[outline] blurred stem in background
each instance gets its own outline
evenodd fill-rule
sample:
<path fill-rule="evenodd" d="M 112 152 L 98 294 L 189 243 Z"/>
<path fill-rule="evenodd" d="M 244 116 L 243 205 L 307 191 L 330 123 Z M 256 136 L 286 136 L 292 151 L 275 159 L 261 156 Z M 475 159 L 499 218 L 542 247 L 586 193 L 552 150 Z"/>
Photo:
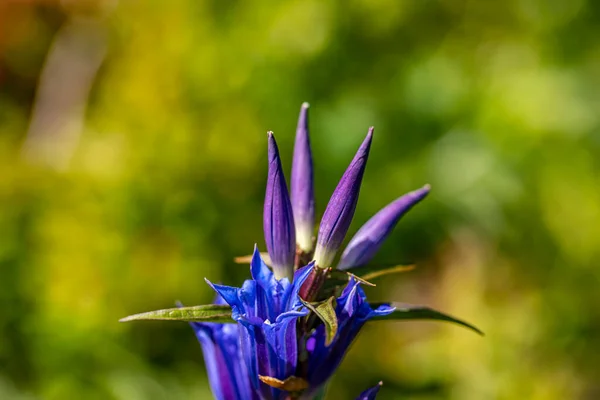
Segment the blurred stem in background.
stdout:
<path fill-rule="evenodd" d="M 87 10 L 88 15 L 84 15 L 80 12 L 73 12 L 54 36 L 40 75 L 29 127 L 22 151 L 25 158 L 31 162 L 46 165 L 56 169 L 64 170 L 71 160 L 84 128 L 87 105 L 91 89 L 96 79 L 98 71 L 106 56 L 107 30 L 105 17 L 106 10 L 91 12 Z"/>

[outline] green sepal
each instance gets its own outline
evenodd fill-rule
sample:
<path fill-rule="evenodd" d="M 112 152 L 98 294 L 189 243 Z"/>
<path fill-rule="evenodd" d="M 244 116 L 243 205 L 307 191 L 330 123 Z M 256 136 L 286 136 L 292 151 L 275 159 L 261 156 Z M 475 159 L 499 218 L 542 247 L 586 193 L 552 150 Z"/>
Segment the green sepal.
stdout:
<path fill-rule="evenodd" d="M 370 286 L 376 286 L 371 280 L 387 275 L 410 271 L 414 269 L 414 265 L 383 265 L 369 265 L 345 270 L 332 270 L 329 274 L 326 287 L 331 288 L 338 286 L 342 286 L 346 284 L 351 277 L 363 284 Z"/>
<path fill-rule="evenodd" d="M 231 307 L 227 305 L 203 305 L 187 307 L 183 307 L 159 310 L 136 314 L 120 319 L 120 322 L 125 322 L 143 320 L 172 321 L 195 322 L 233 323 Z"/>
<path fill-rule="evenodd" d="M 383 316 L 375 316 L 369 321 L 386 320 L 433 320 L 451 322 L 467 328 L 481 335 L 485 335 L 482 331 L 473 325 L 464 321 L 425 306 L 413 305 L 401 303 L 391 303 L 391 306 L 396 307 L 396 310 L 390 314 Z M 381 305 L 390 303 L 371 303 L 372 308 L 376 308 Z"/>
<path fill-rule="evenodd" d="M 346 284 L 350 278 L 354 278 L 355 280 L 360 282 L 368 286 L 377 286 L 362 277 L 348 271 L 338 270 L 331 270 L 328 278 L 339 284 L 339 285 Z"/>
<path fill-rule="evenodd" d="M 358 267 L 347 270 L 349 272 L 360 277 L 365 280 L 371 280 L 382 276 L 404 272 L 411 271 L 416 267 L 413 265 L 367 265 L 365 266 Z"/>
<path fill-rule="evenodd" d="M 329 346 L 337 333 L 338 326 L 338 322 L 335 310 L 335 297 L 333 296 L 324 301 L 315 303 L 306 302 L 301 299 L 304 305 L 308 308 L 324 323 L 326 334 L 325 346 Z"/>

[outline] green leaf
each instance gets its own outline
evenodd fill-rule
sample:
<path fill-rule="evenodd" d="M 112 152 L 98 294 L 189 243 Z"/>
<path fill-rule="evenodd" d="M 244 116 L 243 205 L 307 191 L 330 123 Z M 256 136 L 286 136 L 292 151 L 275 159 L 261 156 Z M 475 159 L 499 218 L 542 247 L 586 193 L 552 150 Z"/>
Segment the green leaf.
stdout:
<path fill-rule="evenodd" d="M 331 270 L 329 278 L 333 280 L 340 285 L 348 283 L 349 278 L 353 278 L 358 281 L 368 286 L 377 286 L 370 282 L 365 279 L 347 271 L 337 270 Z"/>
<path fill-rule="evenodd" d="M 326 332 L 326 340 L 325 345 L 329 346 L 333 340 L 337 332 L 338 327 L 338 323 L 335 311 L 335 297 L 333 296 L 319 303 L 311 303 L 302 301 L 305 306 L 315 313 L 324 324 Z"/>
<path fill-rule="evenodd" d="M 451 316 L 425 306 L 412 305 L 401 303 L 391 303 L 392 306 L 396 307 L 396 310 L 390 314 L 385 316 L 377 316 L 371 319 L 372 321 L 381 320 L 434 320 L 450 322 L 457 324 L 472 330 L 480 335 L 484 335 L 482 331 L 476 327 L 466 322 Z M 388 303 L 371 303 L 371 307 L 376 308 L 380 305 Z"/>
<path fill-rule="evenodd" d="M 191 322 L 205 322 L 228 323 L 233 323 L 231 316 L 231 308 L 227 305 L 200 305 L 198 306 L 173 308 L 169 309 L 159 310 L 136 314 L 120 319 L 120 322 L 125 322 L 143 320 L 176 321 Z"/>

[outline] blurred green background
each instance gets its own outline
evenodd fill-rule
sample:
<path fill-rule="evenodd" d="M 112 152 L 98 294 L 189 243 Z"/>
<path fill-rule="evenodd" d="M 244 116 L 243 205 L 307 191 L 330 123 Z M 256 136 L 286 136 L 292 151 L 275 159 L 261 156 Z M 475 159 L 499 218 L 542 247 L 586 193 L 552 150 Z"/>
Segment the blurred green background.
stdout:
<path fill-rule="evenodd" d="M 121 324 L 116 321 L 127 314 L 172 306 L 177 299 L 189 305 L 210 302 L 213 295 L 202 278 L 238 285 L 248 274 L 248 267 L 232 263 L 233 257 L 250 253 L 255 242 L 264 249 L 261 214 L 266 174 L 266 130 L 276 132 L 286 169 L 290 164 L 297 115 L 302 101 L 311 102 L 311 132 L 315 157 L 318 213 L 322 213 L 330 194 L 370 125 L 377 127 L 352 233 L 382 206 L 403 193 L 430 182 L 432 195 L 403 219 L 376 259 L 382 262 L 417 262 L 415 271 L 383 280 L 368 293 L 371 299 L 427 304 L 474 323 L 488 334 L 482 338 L 454 325 L 424 322 L 375 323 L 364 330 L 332 382 L 329 399 L 349 399 L 381 379 L 384 383 L 379 399 L 598 399 L 600 390 L 600 2 L 589 0 L 477 0 L 127 1 L 4 1 L 0 2 L 0 399 L 204 399 L 210 396 L 200 348 L 187 324 L 151 323 Z"/>

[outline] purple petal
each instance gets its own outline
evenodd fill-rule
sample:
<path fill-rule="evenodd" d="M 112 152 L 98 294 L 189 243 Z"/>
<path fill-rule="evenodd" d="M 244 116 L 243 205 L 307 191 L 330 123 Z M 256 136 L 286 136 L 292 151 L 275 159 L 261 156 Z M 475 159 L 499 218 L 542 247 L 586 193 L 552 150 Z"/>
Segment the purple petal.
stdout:
<path fill-rule="evenodd" d="M 268 132 L 268 156 L 269 160 L 268 175 L 263 218 L 264 233 L 267 249 L 271 259 L 273 268 L 276 278 L 280 279 L 286 277 L 291 279 L 293 272 L 296 244 L 295 231 L 292 208 L 284 175 L 282 169 L 277 145 L 273 133 Z"/>
<path fill-rule="evenodd" d="M 353 217 L 359 196 L 360 188 L 369 152 L 373 134 L 373 129 L 371 126 L 366 137 L 340 181 L 329 201 L 320 224 L 315 254 L 315 258 L 317 266 L 323 268 L 329 267 L 332 263 L 336 253 L 343 241 L 347 232 Z"/>
<path fill-rule="evenodd" d="M 239 344 L 238 325 L 224 324 L 194 323 L 191 324 L 202 347 L 211 389 L 216 399 L 223 400 L 235 398 L 242 398 L 251 394 L 250 382 Z"/>
<path fill-rule="evenodd" d="M 406 194 L 384 207 L 362 226 L 350 241 L 342 255 L 338 268 L 343 270 L 363 265 L 370 261 L 375 255 L 385 240 L 389 235 L 402 216 L 406 214 L 411 208 L 422 200 L 430 192 L 430 185 L 425 185 L 424 187 Z"/>
<path fill-rule="evenodd" d="M 310 252 L 313 247 L 313 232 L 315 220 L 315 207 L 313 173 L 313 162 L 309 136 L 308 121 L 308 113 L 309 103 L 303 103 L 301 109 L 297 127 L 291 175 L 291 200 L 296 230 L 296 238 L 298 246 L 305 252 Z"/>
<path fill-rule="evenodd" d="M 382 385 L 382 382 L 380 382 L 375 386 L 366 390 L 359 395 L 356 400 L 374 400 L 376 397 L 378 392 Z"/>

